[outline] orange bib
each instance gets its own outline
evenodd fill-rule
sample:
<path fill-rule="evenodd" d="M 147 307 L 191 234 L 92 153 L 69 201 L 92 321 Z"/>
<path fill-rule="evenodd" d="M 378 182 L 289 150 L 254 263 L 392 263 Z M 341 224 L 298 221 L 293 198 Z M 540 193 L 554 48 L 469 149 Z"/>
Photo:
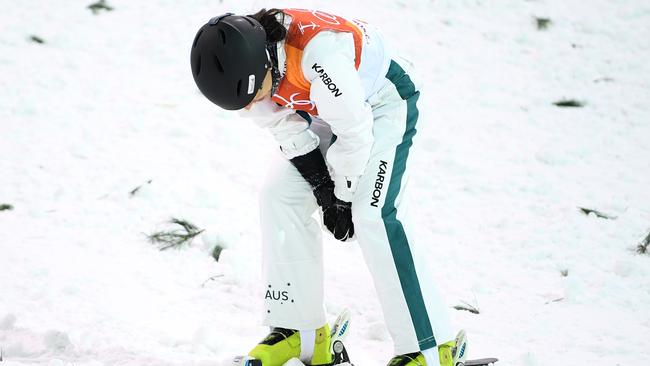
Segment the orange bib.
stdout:
<path fill-rule="evenodd" d="M 286 107 L 306 112 L 314 116 L 318 115 L 315 103 L 310 100 L 310 82 L 305 78 L 301 68 L 302 56 L 304 49 L 312 38 L 322 31 L 330 31 L 349 32 L 353 34 L 355 50 L 355 68 L 359 68 L 361 56 L 363 34 L 358 27 L 343 18 L 319 11 L 299 9 L 283 9 L 284 13 L 291 16 L 292 20 L 287 31 L 285 42 L 286 68 L 284 76 L 281 80 L 275 93 L 271 99 L 275 102 Z"/>

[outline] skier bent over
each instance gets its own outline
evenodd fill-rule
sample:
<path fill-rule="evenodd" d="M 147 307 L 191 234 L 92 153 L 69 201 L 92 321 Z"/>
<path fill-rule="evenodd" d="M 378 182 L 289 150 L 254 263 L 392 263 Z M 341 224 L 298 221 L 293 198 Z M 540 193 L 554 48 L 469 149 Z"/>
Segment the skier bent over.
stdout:
<path fill-rule="evenodd" d="M 227 110 L 237 110 L 271 132 L 279 144 L 284 158 L 272 168 L 265 183 L 260 202 L 263 248 L 263 266 L 266 288 L 264 323 L 272 328 L 271 333 L 248 354 L 266 366 L 279 366 L 295 357 L 311 365 L 331 365 L 330 332 L 324 309 L 321 225 L 311 216 L 319 208 L 324 226 L 340 241 L 357 240 L 373 279 L 388 329 L 394 342 L 396 356 L 388 365 L 455 366 L 454 341 L 446 307 L 434 287 L 413 235 L 413 224 L 403 207 L 403 198 L 409 182 L 409 153 L 416 131 L 419 92 L 409 72 L 411 64 L 397 58 L 385 44 L 378 29 L 358 20 L 351 21 L 320 11 L 296 9 L 263 9 L 250 17 L 227 14 L 212 19 L 200 28 L 192 46 L 191 63 L 194 80 L 201 91 L 210 101 Z"/>

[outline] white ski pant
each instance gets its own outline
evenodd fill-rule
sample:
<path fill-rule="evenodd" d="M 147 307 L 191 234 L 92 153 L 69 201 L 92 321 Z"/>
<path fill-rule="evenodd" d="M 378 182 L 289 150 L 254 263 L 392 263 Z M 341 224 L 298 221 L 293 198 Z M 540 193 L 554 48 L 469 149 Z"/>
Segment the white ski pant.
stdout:
<path fill-rule="evenodd" d="M 369 99 L 374 115 L 374 144 L 365 172 L 361 179 L 352 204 L 352 213 L 356 236 L 373 279 L 376 291 L 381 304 L 386 324 L 394 342 L 396 355 L 426 350 L 453 339 L 446 306 L 435 288 L 427 266 L 432 264 L 423 260 L 419 246 L 435 243 L 419 243 L 413 233 L 413 224 L 407 213 L 405 196 L 409 180 L 409 152 L 415 135 L 418 113 L 416 104 L 419 94 L 409 76 L 396 62 L 392 62 L 384 87 Z M 264 325 L 303 330 L 316 329 L 327 323 L 324 309 L 322 237 L 321 224 L 311 216 L 318 208 L 310 187 L 291 163 L 285 159 L 270 170 L 260 200 L 263 246 L 263 270 L 265 290 Z M 321 149 L 326 150 L 330 143 L 331 133 L 326 126 L 314 119 L 310 127 L 321 137 Z"/>

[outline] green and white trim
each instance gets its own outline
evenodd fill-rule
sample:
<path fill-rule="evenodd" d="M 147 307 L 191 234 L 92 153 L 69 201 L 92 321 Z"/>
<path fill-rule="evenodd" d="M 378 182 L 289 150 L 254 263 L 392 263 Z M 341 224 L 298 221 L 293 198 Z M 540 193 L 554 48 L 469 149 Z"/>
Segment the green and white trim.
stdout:
<path fill-rule="evenodd" d="M 386 77 L 395 87 L 400 96 L 406 103 L 407 107 L 406 126 L 402 141 L 396 148 L 390 183 L 387 190 L 386 199 L 381 211 L 389 242 L 404 294 L 421 350 L 434 347 L 437 345 L 422 294 L 420 283 L 415 267 L 408 239 L 402 223 L 397 217 L 396 199 L 401 189 L 403 176 L 405 172 L 410 149 L 413 144 L 413 138 L 416 133 L 416 126 L 419 114 L 417 103 L 420 94 L 409 76 L 396 62 L 392 61 Z"/>
<path fill-rule="evenodd" d="M 353 203 L 353 218 L 359 241 L 367 264 L 372 274 L 389 331 L 395 343 L 395 354 L 401 354 L 430 349 L 453 338 L 448 316 L 448 310 L 437 291 L 427 266 L 431 265 L 419 253 L 407 209 L 409 172 L 409 156 L 414 140 L 419 113 L 417 105 L 420 94 L 409 74 L 399 63 L 392 61 L 386 77 L 386 83 L 378 93 L 369 99 L 375 120 L 373 130 L 375 140 L 370 159 Z M 379 166 L 388 171 L 382 176 Z"/>

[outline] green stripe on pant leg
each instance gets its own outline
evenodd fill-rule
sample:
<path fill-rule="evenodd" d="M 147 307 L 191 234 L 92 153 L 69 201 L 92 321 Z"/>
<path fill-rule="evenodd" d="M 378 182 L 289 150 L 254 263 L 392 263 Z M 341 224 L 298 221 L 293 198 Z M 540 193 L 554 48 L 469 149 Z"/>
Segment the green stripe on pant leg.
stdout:
<path fill-rule="evenodd" d="M 396 267 L 402 288 L 419 343 L 420 349 L 424 350 L 437 346 L 419 282 L 408 240 L 402 224 L 397 218 L 397 210 L 395 206 L 395 202 L 401 188 L 401 182 L 405 171 L 410 148 L 413 144 L 412 140 L 416 132 L 415 127 L 419 113 L 416 105 L 419 94 L 410 78 L 396 62 L 392 61 L 386 77 L 394 84 L 401 98 L 407 102 L 407 115 L 406 128 L 402 141 L 397 148 L 385 202 L 382 208 L 382 216 Z"/>

